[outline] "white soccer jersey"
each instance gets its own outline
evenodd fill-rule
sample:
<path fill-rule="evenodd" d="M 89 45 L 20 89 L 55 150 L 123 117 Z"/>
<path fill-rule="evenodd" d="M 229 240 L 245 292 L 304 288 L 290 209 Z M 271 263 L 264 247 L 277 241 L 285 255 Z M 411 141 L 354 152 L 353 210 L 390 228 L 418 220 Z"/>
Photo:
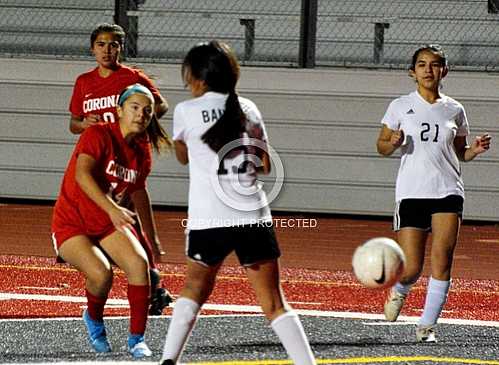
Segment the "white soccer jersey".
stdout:
<path fill-rule="evenodd" d="M 259 222 L 268 222 L 272 220 L 264 191 L 259 186 L 254 169 L 249 168 L 245 171 L 238 170 L 244 157 L 244 153 L 226 155 L 220 163 L 217 153 L 201 140 L 201 136 L 213 125 L 224 112 L 227 94 L 212 92 L 207 92 L 200 97 L 182 102 L 175 107 L 173 119 L 173 139 L 186 142 L 188 150 L 190 180 L 189 193 L 188 221 L 187 228 L 192 230 L 252 224 Z M 248 126 L 246 136 L 267 142 L 267 136 L 260 112 L 254 103 L 248 99 L 239 97 L 239 101 L 248 121 Z M 251 209 L 251 207 L 263 205 L 261 208 Z"/>
<path fill-rule="evenodd" d="M 396 202 L 409 198 L 442 198 L 452 194 L 464 197 L 464 187 L 458 158 L 455 151 L 453 143 L 456 136 L 467 136 L 469 132 L 469 127 L 464 108 L 460 103 L 444 94 L 434 105 L 429 103 L 416 91 L 406 95 L 402 96 L 391 102 L 381 122 L 393 130 L 403 130 L 405 137 L 401 148 L 401 159 L 396 184 Z"/>

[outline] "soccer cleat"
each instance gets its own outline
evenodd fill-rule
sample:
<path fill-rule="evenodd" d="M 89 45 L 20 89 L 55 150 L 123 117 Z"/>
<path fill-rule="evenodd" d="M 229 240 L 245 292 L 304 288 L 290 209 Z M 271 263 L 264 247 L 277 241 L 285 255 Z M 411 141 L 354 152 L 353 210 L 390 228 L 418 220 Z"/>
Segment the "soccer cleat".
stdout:
<path fill-rule="evenodd" d="M 107 339 L 104 322 L 96 321 L 90 318 L 87 310 L 84 310 L 82 316 L 87 329 L 90 344 L 96 352 L 101 353 L 111 352 L 111 347 Z"/>
<path fill-rule="evenodd" d="M 149 315 L 161 315 L 164 308 L 169 306 L 173 302 L 173 298 L 169 292 L 164 288 L 157 288 L 154 292 L 154 294 L 151 299 L 149 310 Z"/>
<path fill-rule="evenodd" d="M 163 360 L 160 364 L 161 365 L 175 365 L 174 361 L 169 359 L 165 359 L 167 360 Z"/>
<path fill-rule="evenodd" d="M 417 342 L 426 343 L 434 343 L 438 341 L 436 341 L 435 332 L 435 327 L 434 325 L 431 325 L 427 326 L 417 326 L 416 329 L 416 338 Z"/>
<path fill-rule="evenodd" d="M 131 355 L 136 359 L 138 359 L 152 356 L 152 352 L 149 348 L 145 342 L 144 337 L 143 335 L 129 335 L 128 338 L 128 350 Z"/>
<path fill-rule="evenodd" d="M 393 288 L 391 288 L 388 295 L 384 305 L 384 309 L 385 319 L 392 322 L 396 321 L 399 315 L 405 301 L 406 295 L 399 293 Z"/>
<path fill-rule="evenodd" d="M 151 291 L 151 298 L 149 310 L 149 315 L 161 315 L 164 308 L 169 306 L 173 302 L 173 298 L 169 292 L 164 288 L 159 287 L 160 283 L 160 272 L 156 269 L 150 269 Z"/>

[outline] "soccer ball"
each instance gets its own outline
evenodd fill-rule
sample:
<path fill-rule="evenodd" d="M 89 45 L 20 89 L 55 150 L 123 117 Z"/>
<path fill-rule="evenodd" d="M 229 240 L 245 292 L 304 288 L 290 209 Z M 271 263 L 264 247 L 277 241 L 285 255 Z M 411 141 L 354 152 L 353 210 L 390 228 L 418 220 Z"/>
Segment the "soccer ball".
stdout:
<path fill-rule="evenodd" d="M 352 260 L 353 271 L 359 281 L 368 288 L 384 288 L 392 286 L 399 278 L 403 272 L 405 261 L 405 256 L 401 248 L 394 240 L 384 237 L 379 237 L 368 240 L 357 248 L 354 253 Z"/>

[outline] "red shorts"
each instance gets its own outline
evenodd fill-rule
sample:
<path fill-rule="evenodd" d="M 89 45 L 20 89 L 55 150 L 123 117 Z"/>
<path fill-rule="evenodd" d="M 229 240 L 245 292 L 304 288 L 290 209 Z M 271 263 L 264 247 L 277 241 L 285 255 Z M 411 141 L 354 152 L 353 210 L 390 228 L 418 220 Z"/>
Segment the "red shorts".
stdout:
<path fill-rule="evenodd" d="M 93 223 L 100 223 L 98 230 L 90 230 L 84 222 L 83 218 L 78 214 L 77 210 L 70 206 L 66 206 L 65 209 L 61 209 L 56 203 L 52 224 L 52 238 L 55 252 L 58 256 L 60 247 L 70 238 L 80 235 L 86 236 L 97 243 L 101 240 L 113 233 L 117 230 L 111 222 L 112 221 L 107 222 L 101 219 Z M 132 229 L 132 233 L 136 236 L 146 252 L 151 268 L 155 267 L 151 244 L 147 238 L 140 232 L 135 229 Z"/>
<path fill-rule="evenodd" d="M 112 226 L 102 232 L 98 234 L 93 235 L 89 235 L 85 230 L 80 227 L 72 226 L 66 226 L 56 230 L 52 232 L 52 239 L 56 253 L 58 254 L 58 251 L 65 241 L 71 238 L 79 235 L 83 235 L 88 237 L 92 240 L 99 241 L 113 233 L 117 229 L 113 226 Z"/>

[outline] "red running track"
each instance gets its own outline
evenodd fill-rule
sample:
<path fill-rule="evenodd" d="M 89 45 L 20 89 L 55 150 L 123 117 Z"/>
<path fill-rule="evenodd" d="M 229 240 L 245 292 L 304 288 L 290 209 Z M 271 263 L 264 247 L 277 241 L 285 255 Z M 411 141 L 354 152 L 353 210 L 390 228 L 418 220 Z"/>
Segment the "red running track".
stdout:
<path fill-rule="evenodd" d="M 276 215 L 277 233 L 283 255 L 281 259 L 283 286 L 289 302 L 297 309 L 315 309 L 323 311 L 338 311 L 380 313 L 384 297 L 384 292 L 365 289 L 356 283 L 351 273 L 350 260 L 355 247 L 369 238 L 380 236 L 393 236 L 389 219 L 356 219 L 332 216 L 294 215 Z M 0 309 L 0 318 L 79 316 L 84 303 L 83 277 L 68 266 L 55 263 L 50 237 L 51 205 L 0 204 L 0 228 L 2 243 L 0 247 Z M 499 291 L 499 266 L 496 261 L 499 256 L 499 227 L 494 224 L 465 224 L 462 228 L 459 245 L 456 250 L 452 289 L 442 317 L 499 321 L 498 295 Z M 155 211 L 160 238 L 168 254 L 161 259 L 160 267 L 163 274 L 163 283 L 174 295 L 179 292 L 184 276 L 184 239 L 182 221 L 186 216 L 185 211 Z M 222 270 L 217 285 L 209 303 L 244 305 L 256 305 L 255 299 L 241 269 L 236 266 L 236 260 L 231 256 Z M 126 279 L 118 270 L 110 298 L 116 299 L 115 304 L 105 310 L 107 315 L 125 315 L 129 312 L 126 303 Z M 419 316 L 423 305 L 426 280 L 422 278 L 411 293 L 402 314 Z M 299 222 L 313 223 L 314 227 L 296 227 Z M 428 274 L 428 259 L 423 273 Z"/>
<path fill-rule="evenodd" d="M 81 309 L 85 304 L 82 275 L 67 265 L 55 264 L 53 259 L 4 256 L 0 256 L 0 300 L 0 318 L 77 317 L 81 315 Z M 367 289 L 358 284 L 350 272 L 287 268 L 282 269 L 283 287 L 289 302 L 297 309 L 328 311 L 374 313 L 381 313 L 384 296 L 384 291 Z M 443 317 L 476 320 L 499 321 L 499 282 L 490 280 L 455 279 Z M 225 266 L 220 273 L 218 282 L 208 304 L 250 306 L 257 306 L 256 300 L 241 268 L 232 266 Z M 122 271 L 116 270 L 115 280 L 110 297 L 111 306 L 106 308 L 105 315 L 128 315 L 128 308 L 126 304 L 126 279 Z M 183 283 L 185 266 L 176 264 L 161 264 L 163 284 L 174 294 L 178 293 Z M 426 280 L 421 280 L 411 293 L 401 314 L 412 316 L 419 316 L 424 300 Z M 241 313 L 253 312 L 242 307 L 234 310 L 205 310 L 203 314 L 222 313 Z"/>

